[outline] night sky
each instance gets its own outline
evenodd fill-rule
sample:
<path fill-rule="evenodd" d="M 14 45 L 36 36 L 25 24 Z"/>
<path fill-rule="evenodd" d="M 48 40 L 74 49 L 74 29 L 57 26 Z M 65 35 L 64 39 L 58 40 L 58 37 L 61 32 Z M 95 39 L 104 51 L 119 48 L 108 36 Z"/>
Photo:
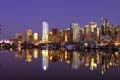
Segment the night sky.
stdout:
<path fill-rule="evenodd" d="M 50 29 L 56 27 L 60 28 L 58 29 L 63 28 L 61 29 L 69 27 L 69 25 L 73 22 L 77 22 L 81 25 L 87 24 L 91 21 L 96 21 L 99 25 L 101 21 L 100 21 L 102 16 L 106 17 L 110 22 L 112 24 L 120 24 L 120 0 L 0 0 L 0 24 L 2 24 L 2 36 L 0 37 L 12 37 L 16 34 L 14 33 L 23 32 L 27 29 L 30 28 L 35 32 L 37 32 L 41 33 L 42 22 L 45 21 L 46 21 L 49 23 L 50 27 Z"/>

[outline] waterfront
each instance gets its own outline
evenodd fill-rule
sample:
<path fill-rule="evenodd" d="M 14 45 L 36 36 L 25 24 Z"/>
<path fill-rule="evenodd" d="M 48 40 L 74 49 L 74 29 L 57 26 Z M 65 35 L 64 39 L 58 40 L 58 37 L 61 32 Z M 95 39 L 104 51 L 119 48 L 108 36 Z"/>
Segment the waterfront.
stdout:
<path fill-rule="evenodd" d="M 80 51 L 65 51 L 64 49 L 56 50 L 41 50 L 35 49 L 15 50 L 9 49 L 11 50 L 1 50 L 0 53 L 0 79 L 2 80 L 6 80 L 10 79 L 15 80 L 22 80 L 26 79 L 33 80 L 41 80 L 39 79 L 46 80 L 50 79 L 54 80 L 58 79 L 62 80 L 69 79 L 76 80 L 80 79 L 85 80 L 107 80 L 105 79 L 112 80 L 117 80 L 120 78 L 119 73 L 120 75 L 120 52 L 106 51 L 94 51 L 96 50 L 87 51 L 87 50 L 82 52 Z"/>

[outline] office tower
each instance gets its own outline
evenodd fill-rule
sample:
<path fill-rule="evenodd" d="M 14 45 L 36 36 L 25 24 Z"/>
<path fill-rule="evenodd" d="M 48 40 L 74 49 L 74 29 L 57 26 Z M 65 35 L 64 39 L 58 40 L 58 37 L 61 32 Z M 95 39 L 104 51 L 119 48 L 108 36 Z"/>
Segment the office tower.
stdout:
<path fill-rule="evenodd" d="M 108 35 L 109 23 L 107 19 L 103 17 L 101 18 L 102 22 L 102 26 L 101 27 L 102 31 L 102 35 Z"/>
<path fill-rule="evenodd" d="M 101 28 L 97 27 L 96 26 L 94 34 L 94 38 L 96 41 L 100 41 L 100 29 Z"/>
<path fill-rule="evenodd" d="M 22 33 L 18 33 L 20 34 L 17 34 L 17 40 L 20 42 L 22 42 L 23 38 L 23 34 Z"/>
<path fill-rule="evenodd" d="M 62 30 L 59 30 L 59 35 L 61 45 L 64 40 L 64 30 L 60 29 Z"/>
<path fill-rule="evenodd" d="M 95 31 L 93 30 L 97 27 L 97 23 L 95 22 L 91 22 L 89 23 L 90 31 L 93 32 Z"/>
<path fill-rule="evenodd" d="M 63 38 L 66 43 L 67 41 L 70 42 L 72 40 L 70 34 L 71 36 L 70 28 L 68 28 L 63 31 L 63 35 L 64 37 Z"/>
<path fill-rule="evenodd" d="M 56 28 L 52 28 L 53 38 L 53 42 L 59 42 L 59 30 Z"/>
<path fill-rule="evenodd" d="M 72 23 L 70 27 L 71 29 L 71 35 L 69 36 L 72 36 L 72 41 L 75 42 L 79 41 L 79 39 L 80 33 L 79 35 L 80 31 L 80 27 L 78 23 Z"/>
<path fill-rule="evenodd" d="M 42 50 L 42 68 L 43 70 L 47 70 L 48 68 L 49 57 L 48 56 L 48 50 Z"/>
<path fill-rule="evenodd" d="M 48 42 L 48 28 L 49 26 L 47 22 L 42 22 L 42 42 Z"/>
<path fill-rule="evenodd" d="M 85 25 L 84 30 L 84 40 L 87 41 L 91 40 L 91 36 L 90 29 L 89 25 Z"/>
<path fill-rule="evenodd" d="M 119 42 L 120 40 L 120 26 L 115 26 L 113 32 L 114 30 L 113 39 L 115 42 Z"/>
<path fill-rule="evenodd" d="M 91 33 L 91 39 L 97 41 L 100 39 L 100 30 L 97 26 L 95 29 L 94 27 L 94 31 L 95 32 Z"/>
<path fill-rule="evenodd" d="M 90 39 L 91 40 L 96 40 L 97 36 L 97 32 L 96 34 L 97 30 L 97 23 L 95 22 L 90 22 L 89 25 L 90 33 L 89 31 Z"/>
<path fill-rule="evenodd" d="M 32 42 L 32 31 L 33 30 L 29 29 L 27 30 L 26 31 L 26 41 L 28 42 Z"/>
<path fill-rule="evenodd" d="M 100 35 L 100 28 L 97 27 L 96 31 L 97 29 L 96 33 L 97 31 L 97 36 L 99 39 Z"/>
<path fill-rule="evenodd" d="M 82 28 L 80 28 L 80 40 L 82 40 L 83 42 L 84 38 L 84 29 Z"/>
<path fill-rule="evenodd" d="M 53 41 L 53 34 L 51 30 L 48 35 L 48 41 Z"/>
<path fill-rule="evenodd" d="M 34 33 L 33 34 L 33 40 L 34 42 L 38 42 L 39 38 L 39 34 L 36 32 Z"/>
<path fill-rule="evenodd" d="M 53 41 L 53 34 L 51 30 L 48 35 L 48 41 Z"/>

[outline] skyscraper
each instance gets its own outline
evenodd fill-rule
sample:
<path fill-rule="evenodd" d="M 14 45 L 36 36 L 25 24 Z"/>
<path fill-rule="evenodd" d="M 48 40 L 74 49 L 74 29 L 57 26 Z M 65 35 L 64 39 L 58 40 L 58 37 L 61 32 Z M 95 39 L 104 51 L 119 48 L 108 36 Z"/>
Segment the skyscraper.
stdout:
<path fill-rule="evenodd" d="M 95 31 L 93 30 L 97 27 L 97 23 L 95 22 L 91 22 L 89 23 L 90 31 L 93 32 Z"/>
<path fill-rule="evenodd" d="M 39 38 L 39 34 L 36 32 L 34 33 L 33 34 L 33 40 L 34 42 L 38 42 Z"/>
<path fill-rule="evenodd" d="M 22 42 L 23 38 L 23 34 L 22 33 L 18 33 L 17 36 L 17 40 L 21 42 Z"/>
<path fill-rule="evenodd" d="M 53 38 L 53 42 L 59 42 L 59 30 L 56 28 L 52 28 Z"/>
<path fill-rule="evenodd" d="M 47 22 L 42 22 L 42 42 L 47 42 L 48 40 L 48 26 L 49 26 Z"/>
<path fill-rule="evenodd" d="M 26 38 L 27 42 L 32 42 L 32 31 L 33 30 L 29 29 L 27 30 L 26 31 Z"/>
<path fill-rule="evenodd" d="M 101 18 L 102 22 L 102 26 L 101 27 L 102 31 L 102 35 L 107 35 L 108 33 L 109 23 L 107 19 L 103 17 Z"/>
<path fill-rule="evenodd" d="M 90 27 L 89 25 L 85 25 L 84 30 L 84 40 L 87 41 L 91 40 L 91 36 Z"/>
<path fill-rule="evenodd" d="M 80 27 L 78 23 L 72 23 L 71 26 L 71 32 L 72 40 L 75 42 L 79 40 L 80 32 Z"/>

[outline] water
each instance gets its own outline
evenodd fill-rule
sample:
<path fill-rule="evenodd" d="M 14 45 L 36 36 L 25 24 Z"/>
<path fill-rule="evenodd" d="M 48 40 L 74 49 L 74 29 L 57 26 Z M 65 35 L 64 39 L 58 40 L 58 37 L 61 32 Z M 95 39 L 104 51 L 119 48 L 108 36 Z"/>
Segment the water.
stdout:
<path fill-rule="evenodd" d="M 1 50 L 0 53 L 0 80 L 120 80 L 120 53 L 118 52 L 106 51 L 108 52 L 98 51 L 74 51 L 56 50 L 43 50 L 33 49 L 29 50 L 28 49 L 24 50 L 10 50 L 12 51 L 5 50 Z"/>

